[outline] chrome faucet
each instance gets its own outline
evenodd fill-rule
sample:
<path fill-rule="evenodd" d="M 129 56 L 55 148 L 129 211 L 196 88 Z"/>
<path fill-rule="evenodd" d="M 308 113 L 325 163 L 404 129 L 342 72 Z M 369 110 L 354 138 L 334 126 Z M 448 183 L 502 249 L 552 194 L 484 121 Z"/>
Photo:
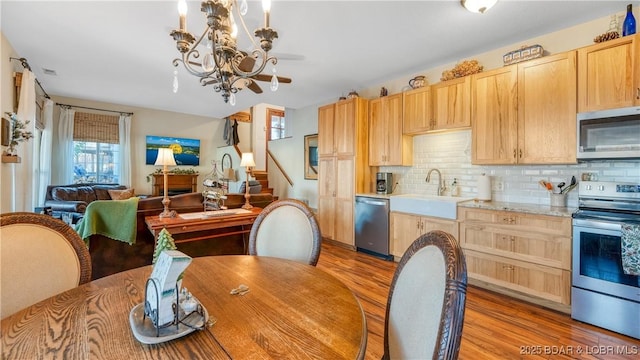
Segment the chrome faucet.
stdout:
<path fill-rule="evenodd" d="M 437 195 L 440 197 L 445 190 L 445 187 L 442 181 L 442 177 L 441 172 L 437 169 L 433 168 L 435 169 L 430 169 L 428 173 L 426 178 L 426 182 L 430 182 L 431 174 L 433 171 L 437 172 L 438 176 L 438 182 Z"/>

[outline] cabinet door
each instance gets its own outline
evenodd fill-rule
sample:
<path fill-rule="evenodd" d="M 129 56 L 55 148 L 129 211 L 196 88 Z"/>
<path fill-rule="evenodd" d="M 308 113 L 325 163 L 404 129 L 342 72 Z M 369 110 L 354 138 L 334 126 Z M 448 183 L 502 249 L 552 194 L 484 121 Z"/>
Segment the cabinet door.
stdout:
<path fill-rule="evenodd" d="M 471 113 L 474 120 L 472 126 L 472 164 L 514 164 L 517 160 L 516 154 L 517 140 L 517 69 L 516 64 L 495 70 L 476 74 L 471 77 Z"/>
<path fill-rule="evenodd" d="M 576 51 L 571 51 L 518 64 L 518 163 L 525 164 L 567 164 L 576 163 L 576 106 L 577 96 Z"/>
<path fill-rule="evenodd" d="M 336 175 L 335 179 L 336 183 L 335 210 L 335 235 L 334 240 L 350 245 L 355 245 L 354 236 L 354 199 L 355 195 L 354 186 L 355 181 L 354 176 L 355 166 L 353 157 L 337 157 L 336 162 Z"/>
<path fill-rule="evenodd" d="M 584 112 L 640 105 L 640 57 L 640 35 L 635 35 L 613 40 L 582 48 L 578 50 L 578 112 Z"/>
<path fill-rule="evenodd" d="M 387 144 L 386 140 L 389 134 L 386 133 L 386 128 L 384 119 L 383 104 L 383 99 L 376 99 L 369 102 L 369 166 L 384 166 L 387 154 Z"/>
<path fill-rule="evenodd" d="M 562 304 L 570 305 L 570 296 L 571 282 L 570 271 L 524 262 L 516 261 L 506 258 L 478 252 L 471 250 L 465 250 L 465 258 L 469 277 L 480 280 L 506 288 Z"/>
<path fill-rule="evenodd" d="M 318 156 L 324 156 L 333 155 L 336 151 L 334 140 L 334 126 L 335 108 L 333 103 L 319 108 L 318 111 Z"/>
<path fill-rule="evenodd" d="M 404 253 L 408 248 L 421 234 L 420 225 L 420 216 L 401 213 L 391 212 L 391 253 L 398 258 L 402 257 Z"/>
<path fill-rule="evenodd" d="M 385 130 L 382 131 L 385 138 L 387 148 L 385 161 L 386 165 L 411 165 L 412 159 L 412 146 L 413 142 L 412 138 L 403 134 L 403 98 L 401 94 L 385 97 L 383 107 L 386 120 Z"/>
<path fill-rule="evenodd" d="M 470 115 L 470 76 L 460 78 L 443 82 L 431 86 L 433 101 L 433 116 L 434 124 L 432 128 L 436 130 L 458 128 L 471 126 Z"/>
<path fill-rule="evenodd" d="M 420 134 L 431 130 L 432 121 L 431 106 L 431 87 L 426 86 L 421 88 L 408 91 L 403 93 L 403 133 L 412 135 L 416 134 Z"/>
<path fill-rule="evenodd" d="M 356 121 L 356 103 L 357 99 L 350 99 L 337 102 L 335 105 L 334 130 L 334 141 L 337 155 L 354 155 L 355 151 Z"/>
<path fill-rule="evenodd" d="M 319 157 L 318 190 L 318 219 L 322 235 L 327 238 L 331 239 L 335 239 L 335 217 L 336 175 L 336 157 Z"/>

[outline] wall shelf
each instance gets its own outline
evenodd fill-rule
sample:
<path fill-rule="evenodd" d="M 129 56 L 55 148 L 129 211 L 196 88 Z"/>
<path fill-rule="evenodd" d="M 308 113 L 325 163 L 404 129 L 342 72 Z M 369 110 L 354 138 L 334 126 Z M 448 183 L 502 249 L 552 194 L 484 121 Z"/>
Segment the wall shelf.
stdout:
<path fill-rule="evenodd" d="M 15 155 L 2 155 L 2 163 L 21 163 L 21 159 L 19 156 Z"/>

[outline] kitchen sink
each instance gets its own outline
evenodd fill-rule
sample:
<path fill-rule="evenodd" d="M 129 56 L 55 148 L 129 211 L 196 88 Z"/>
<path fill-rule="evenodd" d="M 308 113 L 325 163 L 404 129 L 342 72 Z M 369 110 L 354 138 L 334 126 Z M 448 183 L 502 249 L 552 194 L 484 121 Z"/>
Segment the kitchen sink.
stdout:
<path fill-rule="evenodd" d="M 390 196 L 390 210 L 420 215 L 436 217 L 455 220 L 457 217 L 457 203 L 472 200 L 472 198 L 442 196 L 415 194 L 404 194 L 402 195 L 394 195 Z"/>

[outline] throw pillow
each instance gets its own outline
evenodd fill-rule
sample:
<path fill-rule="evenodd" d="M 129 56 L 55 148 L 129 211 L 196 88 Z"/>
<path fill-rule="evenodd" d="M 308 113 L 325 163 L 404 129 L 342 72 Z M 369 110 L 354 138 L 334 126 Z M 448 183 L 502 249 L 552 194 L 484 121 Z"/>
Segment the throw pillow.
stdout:
<path fill-rule="evenodd" d="M 108 192 L 112 200 L 125 200 L 130 198 L 134 196 L 134 190 L 135 189 L 131 188 L 130 189 L 118 190 L 113 189 L 109 189 Z"/>

